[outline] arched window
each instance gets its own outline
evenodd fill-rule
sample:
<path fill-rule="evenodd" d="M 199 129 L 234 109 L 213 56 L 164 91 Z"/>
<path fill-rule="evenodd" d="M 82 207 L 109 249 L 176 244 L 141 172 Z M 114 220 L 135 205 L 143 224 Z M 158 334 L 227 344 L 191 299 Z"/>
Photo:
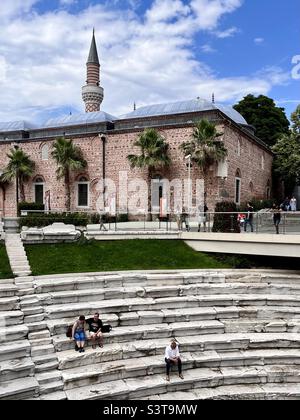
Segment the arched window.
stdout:
<path fill-rule="evenodd" d="M 77 198 L 77 205 L 78 207 L 87 208 L 89 207 L 89 182 L 87 177 L 83 176 L 79 178 L 77 185 L 78 185 Z"/>
<path fill-rule="evenodd" d="M 252 195 L 254 191 L 254 186 L 252 182 L 250 182 L 249 186 L 249 190 L 251 193 Z"/>
<path fill-rule="evenodd" d="M 45 161 L 47 161 L 49 158 L 49 148 L 48 144 L 44 144 L 41 149 L 42 160 Z"/>
<path fill-rule="evenodd" d="M 41 177 L 37 177 L 35 180 L 34 185 L 35 204 L 44 204 L 44 195 L 45 183 L 43 178 Z"/>
<path fill-rule="evenodd" d="M 236 171 L 235 182 L 235 202 L 238 206 L 240 204 L 241 200 L 241 171 L 239 169 Z"/>

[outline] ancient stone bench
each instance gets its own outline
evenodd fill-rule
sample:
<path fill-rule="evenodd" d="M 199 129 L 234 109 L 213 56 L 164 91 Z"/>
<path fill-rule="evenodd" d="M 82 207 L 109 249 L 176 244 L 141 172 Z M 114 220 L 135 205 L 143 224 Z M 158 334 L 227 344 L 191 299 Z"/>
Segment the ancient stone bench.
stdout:
<path fill-rule="evenodd" d="M 25 228 L 23 227 L 21 235 L 23 242 L 28 243 L 50 243 L 69 242 L 73 242 L 79 239 L 81 233 L 76 229 L 74 225 L 66 225 L 63 223 L 55 223 L 43 228 Z"/>

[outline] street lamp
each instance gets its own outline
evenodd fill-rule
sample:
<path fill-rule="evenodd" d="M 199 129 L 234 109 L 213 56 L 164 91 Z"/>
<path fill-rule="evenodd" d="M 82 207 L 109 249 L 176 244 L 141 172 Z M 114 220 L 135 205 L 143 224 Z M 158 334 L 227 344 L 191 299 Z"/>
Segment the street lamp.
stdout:
<path fill-rule="evenodd" d="M 190 209 L 191 205 L 190 201 L 191 191 L 191 156 L 192 158 L 191 153 L 184 158 L 189 162 L 187 163 L 188 167 L 188 214 L 190 214 Z"/>

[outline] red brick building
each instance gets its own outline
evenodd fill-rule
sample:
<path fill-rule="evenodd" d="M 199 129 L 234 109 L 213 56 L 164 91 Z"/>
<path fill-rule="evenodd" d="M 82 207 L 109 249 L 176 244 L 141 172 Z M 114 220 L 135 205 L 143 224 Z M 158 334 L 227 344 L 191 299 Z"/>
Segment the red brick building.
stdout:
<path fill-rule="evenodd" d="M 214 122 L 218 130 L 223 133 L 222 140 L 228 150 L 227 161 L 213 167 L 205 176 L 205 192 L 209 209 L 213 210 L 216 202 L 224 200 L 242 203 L 253 198 L 261 199 L 270 198 L 272 186 L 272 164 L 273 156 L 269 148 L 255 136 L 254 128 L 248 125 L 242 116 L 230 107 L 199 99 L 175 103 L 148 106 L 137 109 L 126 115 L 119 117 L 113 116 L 99 110 L 103 99 L 103 89 L 100 85 L 100 67 L 94 34 L 87 64 L 87 81 L 82 90 L 82 94 L 86 109 L 86 114 L 72 115 L 50 120 L 38 127 L 25 122 L 0 123 L 0 175 L 8 163 L 7 153 L 16 145 L 24 150 L 36 164 L 35 174 L 25 185 L 26 201 L 37 202 L 44 201 L 46 192 L 50 193 L 51 210 L 65 210 L 65 187 L 63 181 L 56 178 L 56 165 L 51 156 L 52 143 L 60 136 L 71 138 L 82 150 L 89 166 L 82 172 L 72 174 L 72 211 L 96 211 L 96 203 L 101 193 L 99 186 L 104 176 L 116 183 L 116 195 L 117 211 L 119 207 L 119 194 L 124 184 L 124 172 L 127 172 L 128 182 L 136 178 L 147 179 L 146 171 L 132 170 L 126 157 L 134 152 L 133 145 L 139 135 L 144 129 L 149 127 L 157 129 L 170 145 L 170 156 L 172 163 L 169 169 L 157 174 L 157 186 L 160 186 L 160 178 L 184 180 L 188 178 L 187 162 L 180 148 L 181 143 L 189 140 L 196 122 L 204 118 Z M 16 187 L 13 183 L 4 185 L 0 183 L 0 216 L 16 216 Z M 191 177 L 193 181 L 193 193 L 195 194 L 196 180 L 202 177 L 200 171 L 195 165 L 191 169 Z M 122 209 L 126 208 L 126 203 L 122 203 Z"/>

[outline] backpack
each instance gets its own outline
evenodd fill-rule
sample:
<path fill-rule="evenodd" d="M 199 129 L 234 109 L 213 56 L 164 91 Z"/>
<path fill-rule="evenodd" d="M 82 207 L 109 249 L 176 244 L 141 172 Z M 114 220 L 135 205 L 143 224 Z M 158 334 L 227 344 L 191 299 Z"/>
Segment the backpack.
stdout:
<path fill-rule="evenodd" d="M 72 334 L 73 326 L 68 326 L 66 332 L 66 337 L 71 338 L 72 338 Z"/>
<path fill-rule="evenodd" d="M 110 333 L 111 329 L 112 331 L 112 326 L 110 325 L 103 325 L 101 328 L 101 332 L 104 333 Z"/>

